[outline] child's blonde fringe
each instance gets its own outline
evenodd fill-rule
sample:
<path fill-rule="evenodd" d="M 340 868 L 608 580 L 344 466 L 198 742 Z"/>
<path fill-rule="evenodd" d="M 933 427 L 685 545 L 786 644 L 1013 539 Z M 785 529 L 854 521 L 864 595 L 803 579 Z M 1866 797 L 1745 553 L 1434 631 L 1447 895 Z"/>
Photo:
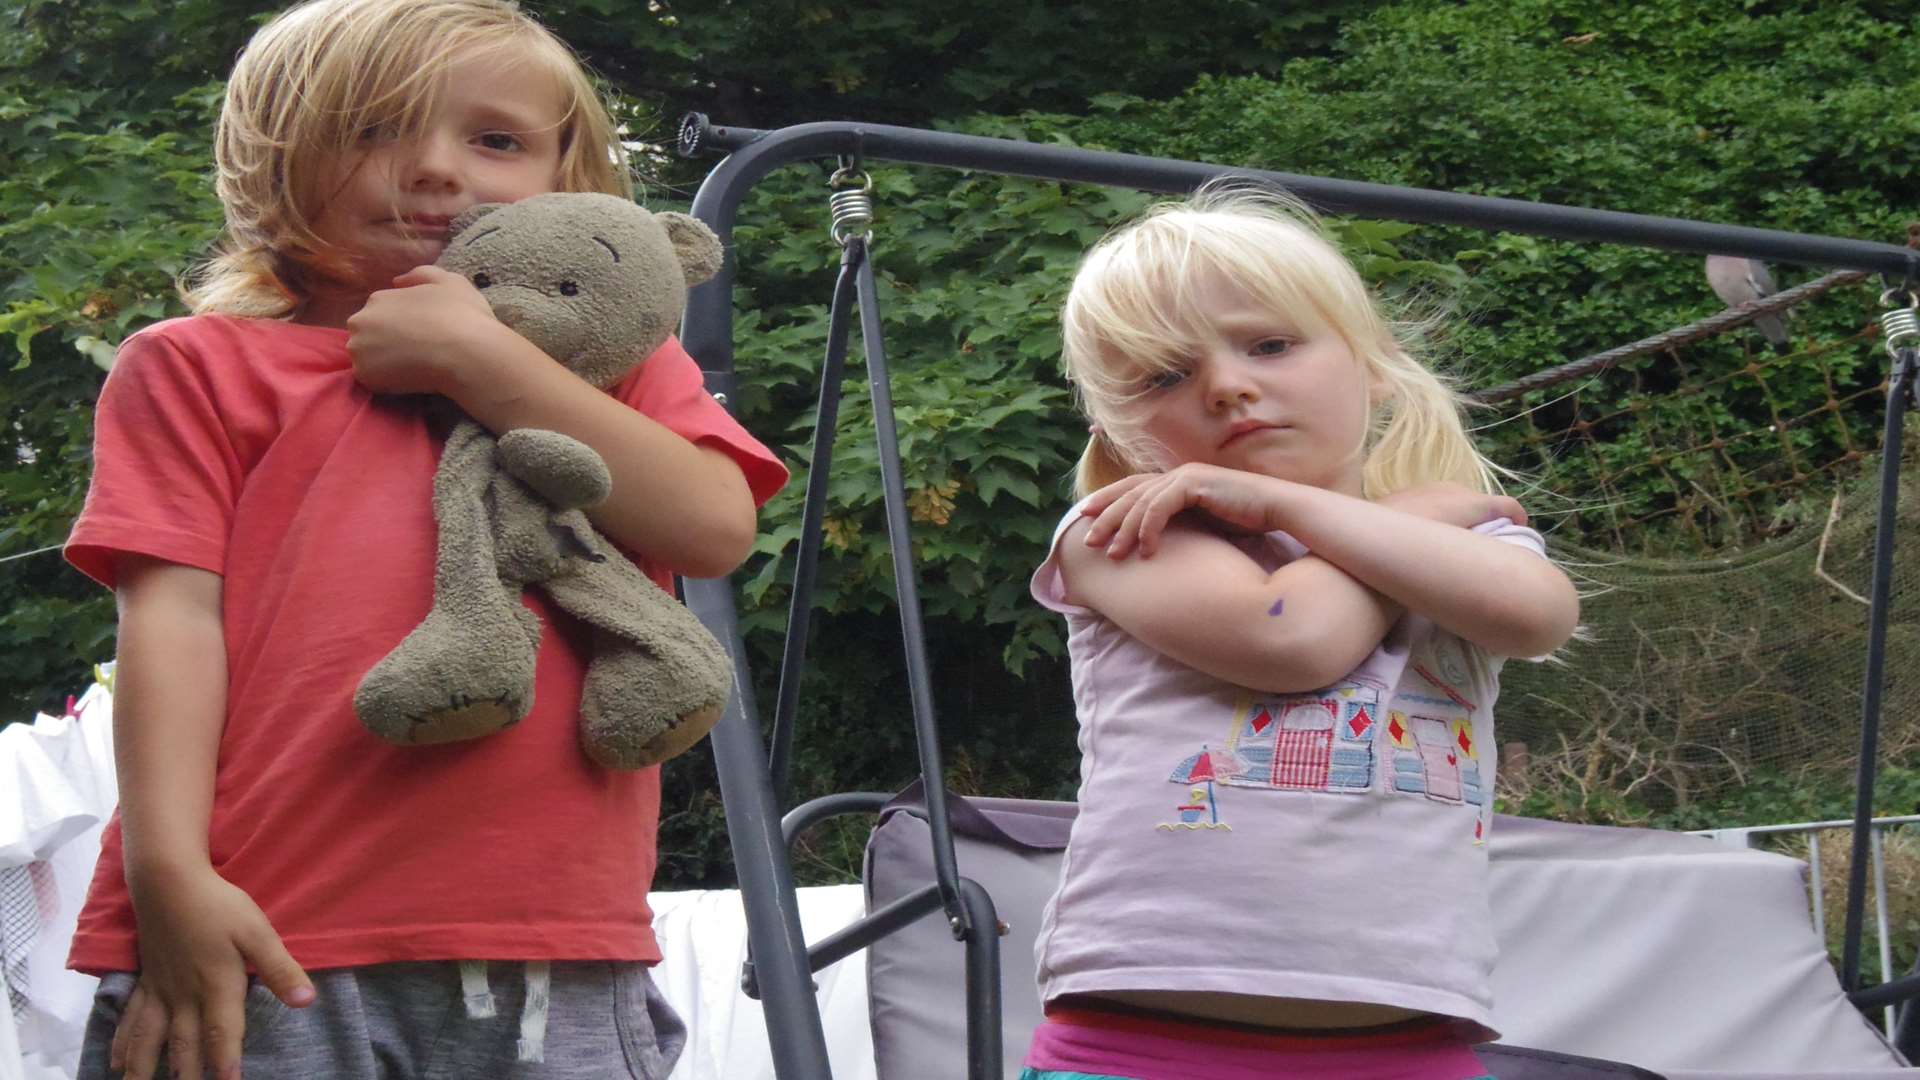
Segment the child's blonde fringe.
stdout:
<path fill-rule="evenodd" d="M 313 0 L 284 12 L 255 34 L 231 74 L 215 136 L 216 191 L 225 212 L 225 229 L 213 253 L 178 282 L 182 297 L 194 312 L 274 318 L 295 317 L 305 300 L 309 277 L 338 272 L 349 264 L 352 254 L 331 249 L 313 232 L 313 221 L 329 194 L 316 186 L 370 125 L 388 124 L 403 132 L 423 121 L 436 99 L 440 74 L 459 60 L 496 51 L 542 67 L 554 76 L 565 100 L 559 190 L 634 195 L 627 159 L 609 111 L 577 57 L 565 44 L 507 0 Z"/>

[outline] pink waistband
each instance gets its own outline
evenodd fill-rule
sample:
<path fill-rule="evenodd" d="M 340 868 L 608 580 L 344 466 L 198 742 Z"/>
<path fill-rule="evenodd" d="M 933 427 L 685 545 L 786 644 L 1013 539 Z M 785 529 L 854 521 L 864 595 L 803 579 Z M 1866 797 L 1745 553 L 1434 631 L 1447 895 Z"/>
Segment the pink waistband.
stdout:
<path fill-rule="evenodd" d="M 1167 1017 L 1125 1014 L 1055 1006 L 1036 1032 L 1024 1063 L 1029 1068 L 1156 1080 L 1466 1080 L 1486 1076 L 1486 1070 L 1456 1027 L 1446 1020 L 1350 1034 L 1298 1034 L 1252 1030 Z"/>

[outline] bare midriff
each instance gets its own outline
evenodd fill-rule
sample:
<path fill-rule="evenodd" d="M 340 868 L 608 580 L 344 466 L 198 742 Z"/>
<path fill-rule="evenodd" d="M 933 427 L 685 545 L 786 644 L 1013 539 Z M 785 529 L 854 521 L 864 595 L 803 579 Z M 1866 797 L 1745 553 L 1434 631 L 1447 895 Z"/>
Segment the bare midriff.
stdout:
<path fill-rule="evenodd" d="M 1315 1030 L 1371 1028 L 1426 1017 L 1432 1014 L 1396 1006 L 1199 991 L 1104 991 L 1096 995 L 1076 995 L 1062 1002 L 1097 1007 L 1104 1003 L 1187 1019 L 1233 1023 L 1282 1030 Z"/>

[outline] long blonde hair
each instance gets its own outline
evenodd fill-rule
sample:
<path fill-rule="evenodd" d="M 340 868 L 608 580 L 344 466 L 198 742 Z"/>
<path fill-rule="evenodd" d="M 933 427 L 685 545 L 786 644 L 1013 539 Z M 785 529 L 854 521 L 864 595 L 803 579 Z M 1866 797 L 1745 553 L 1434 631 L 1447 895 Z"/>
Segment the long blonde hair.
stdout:
<path fill-rule="evenodd" d="M 215 136 L 216 191 L 225 212 L 225 230 L 213 255 L 192 273 L 182 292 L 194 311 L 288 318 L 305 302 L 312 274 L 325 272 L 345 257 L 314 234 L 313 223 L 329 193 L 319 189 L 332 161 L 351 151 L 364 131 L 379 126 L 404 134 L 419 130 L 434 109 L 443 75 L 454 62 L 492 54 L 506 55 L 551 75 L 567 103 L 560 133 L 561 157 L 560 190 L 601 192 L 631 197 L 634 189 L 613 120 L 577 57 L 565 44 L 508 0 L 311 0 L 283 13 L 256 33 L 231 72 Z"/>
<path fill-rule="evenodd" d="M 1379 388 L 1361 455 L 1364 492 L 1369 499 L 1428 482 L 1447 481 L 1493 493 L 1500 490 L 1495 467 L 1475 448 L 1462 422 L 1464 399 L 1448 381 L 1428 368 L 1410 352 L 1412 328 L 1388 319 L 1350 261 L 1329 241 L 1309 208 L 1289 196 L 1231 178 L 1210 183 L 1185 200 L 1162 203 L 1105 237 L 1086 253 L 1062 311 L 1064 364 L 1094 429 L 1075 473 L 1079 497 L 1129 475 L 1161 466 L 1132 416 L 1145 377 L 1179 369 L 1193 348 L 1194 330 L 1184 315 L 1198 280 L 1217 275 L 1237 283 L 1256 302 L 1295 321 L 1304 334 L 1335 333 Z"/>

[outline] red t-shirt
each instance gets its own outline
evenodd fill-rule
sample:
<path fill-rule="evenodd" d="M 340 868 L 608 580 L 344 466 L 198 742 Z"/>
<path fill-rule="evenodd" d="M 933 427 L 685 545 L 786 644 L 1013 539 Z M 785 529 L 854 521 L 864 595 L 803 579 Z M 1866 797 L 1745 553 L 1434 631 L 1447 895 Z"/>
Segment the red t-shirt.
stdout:
<path fill-rule="evenodd" d="M 422 747 L 391 746 L 363 728 L 350 705 L 357 682 L 428 613 L 436 544 L 430 492 L 441 445 L 429 431 L 420 398 L 372 395 L 353 379 L 342 330 L 217 315 L 161 322 L 126 341 L 99 398 L 92 487 L 65 551 L 73 565 L 111 587 L 115 557 L 133 552 L 222 574 L 229 692 L 216 769 L 209 847 L 215 869 L 259 903 L 297 962 L 314 969 L 429 959 L 659 960 L 645 897 L 655 869 L 660 770 L 606 771 L 585 757 L 575 734 L 586 638 L 579 625 L 531 589 L 524 600 L 544 625 L 532 712 L 519 726 L 478 740 Z M 758 503 L 784 483 L 786 470 L 709 396 L 691 357 L 672 339 L 609 393 L 693 442 L 722 449 L 739 464 Z M 68 962 L 89 973 L 139 967 L 117 813 L 110 825 Z"/>

